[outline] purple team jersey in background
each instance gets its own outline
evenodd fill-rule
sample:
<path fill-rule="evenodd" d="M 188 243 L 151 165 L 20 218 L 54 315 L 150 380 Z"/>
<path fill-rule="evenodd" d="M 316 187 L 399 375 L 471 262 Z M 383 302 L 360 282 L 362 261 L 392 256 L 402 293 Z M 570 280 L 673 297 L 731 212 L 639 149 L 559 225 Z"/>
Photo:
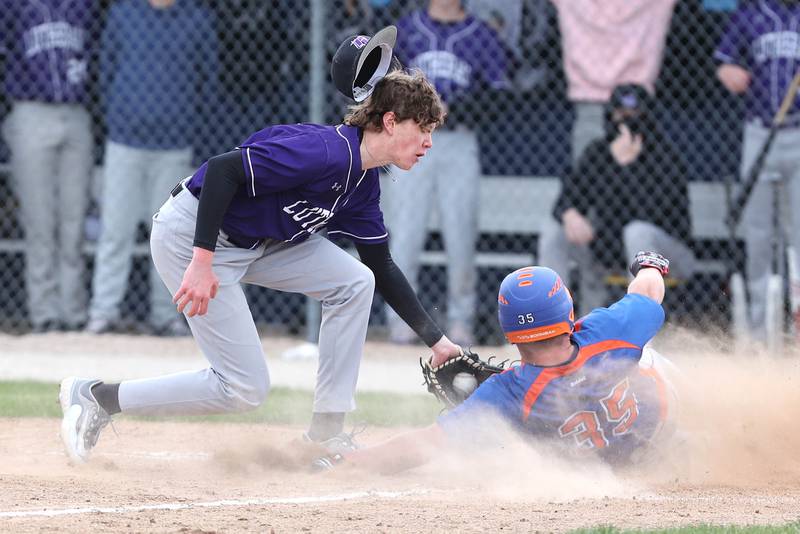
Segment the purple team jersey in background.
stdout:
<path fill-rule="evenodd" d="M 85 103 L 87 94 L 88 64 L 92 46 L 92 40 L 88 30 L 96 21 L 97 13 L 96 3 L 90 0 L 67 2 L 52 0 L 33 2 L 17 0 L 1 0 L 0 5 L 0 55 L 5 55 L 5 86 L 7 95 L 12 99 L 57 103 Z"/>
<path fill-rule="evenodd" d="M 326 126 L 311 124 L 295 124 L 269 127 L 257 132 L 240 145 L 247 183 L 235 195 L 224 217 L 222 230 L 240 242 L 251 242 L 255 245 L 260 239 L 269 238 L 289 242 L 299 242 L 326 227 L 331 237 L 345 237 L 356 243 L 373 244 L 386 242 L 388 237 L 379 203 L 380 198 L 379 175 L 377 169 L 361 170 L 359 128 L 344 125 Z M 189 180 L 187 187 L 197 198 L 202 187 L 207 167 L 206 162 Z"/>
<path fill-rule="evenodd" d="M 722 39 L 714 55 L 717 60 L 741 66 L 750 71 L 752 77 L 751 84 L 746 96 L 748 120 L 758 119 L 765 125 L 769 125 L 780 106 L 786 90 L 800 65 L 800 3 L 789 5 L 773 0 L 760 0 L 756 2 L 744 4 L 732 15 Z M 788 126 L 797 126 L 800 122 L 800 99 L 796 98 L 785 123 Z"/>
<path fill-rule="evenodd" d="M 481 83 L 497 89 L 506 88 L 506 53 L 497 35 L 488 25 L 472 16 L 467 16 L 463 22 L 444 23 L 431 20 L 426 11 L 421 10 L 404 17 L 397 23 L 398 35 L 395 53 L 406 66 L 420 69 L 433 83 L 444 101 L 450 103 L 480 88 Z"/>

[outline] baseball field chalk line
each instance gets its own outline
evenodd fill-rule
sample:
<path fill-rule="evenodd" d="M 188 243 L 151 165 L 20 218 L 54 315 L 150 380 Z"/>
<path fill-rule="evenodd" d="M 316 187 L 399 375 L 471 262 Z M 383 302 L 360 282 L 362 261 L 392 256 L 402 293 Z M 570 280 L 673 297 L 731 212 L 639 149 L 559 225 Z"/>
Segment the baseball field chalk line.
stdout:
<path fill-rule="evenodd" d="M 99 457 L 116 457 L 145 459 L 161 461 L 186 460 L 208 460 L 213 458 L 213 454 L 206 452 L 184 452 L 162 451 L 147 451 L 135 452 L 107 452 L 97 455 Z M 59 450 L 57 451 L 49 451 L 43 454 L 49 456 L 58 456 L 67 457 L 63 451 Z"/>
<path fill-rule="evenodd" d="M 51 517 L 67 515 L 94 514 L 121 514 L 148 511 L 175 511 L 191 509 L 274 505 L 289 504 L 313 504 L 369 499 L 393 499 L 427 494 L 431 490 L 409 490 L 407 491 L 366 491 L 320 496 L 310 496 L 237 500 L 223 500 L 207 502 L 187 503 L 168 503 L 149 505 L 133 505 L 118 507 L 94 507 L 32 510 L 22 511 L 8 511 L 0 512 L 0 518 L 39 517 Z"/>

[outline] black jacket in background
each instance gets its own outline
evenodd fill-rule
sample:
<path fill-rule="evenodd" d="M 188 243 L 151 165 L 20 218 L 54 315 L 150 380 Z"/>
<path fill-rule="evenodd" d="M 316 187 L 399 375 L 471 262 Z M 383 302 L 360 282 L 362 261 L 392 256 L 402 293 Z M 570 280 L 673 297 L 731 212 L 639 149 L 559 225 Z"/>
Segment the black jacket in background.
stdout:
<path fill-rule="evenodd" d="M 624 225 L 633 220 L 650 221 L 688 245 L 691 233 L 688 191 L 688 171 L 679 155 L 669 142 L 655 133 L 644 139 L 643 150 L 637 159 L 629 165 L 621 166 L 613 159 L 607 139 L 598 139 L 588 146 L 575 167 L 562 180 L 562 190 L 553 210 L 554 217 L 560 222 L 563 212 L 572 206 L 591 220 L 595 230 L 596 238 L 591 244 L 593 252 L 604 265 L 615 268 L 627 265 L 622 239 Z"/>

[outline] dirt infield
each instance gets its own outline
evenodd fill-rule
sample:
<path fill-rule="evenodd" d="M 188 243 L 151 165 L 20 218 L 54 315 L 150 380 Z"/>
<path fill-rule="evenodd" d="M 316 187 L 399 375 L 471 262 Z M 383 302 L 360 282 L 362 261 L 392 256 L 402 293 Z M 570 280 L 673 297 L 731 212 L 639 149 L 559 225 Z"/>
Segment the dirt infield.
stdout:
<path fill-rule="evenodd" d="M 748 355 L 738 358 L 719 352 L 713 341 L 701 341 L 692 334 L 662 339 L 660 348 L 676 360 L 682 371 L 681 439 L 661 459 L 624 472 L 614 472 L 605 466 L 572 465 L 527 447 L 514 446 L 480 456 L 456 457 L 442 450 L 443 463 L 389 476 L 341 471 L 322 474 L 309 474 L 303 450 L 295 441 L 302 431 L 300 427 L 235 424 L 146 422 L 123 418 L 103 433 L 90 465 L 71 466 L 60 447 L 57 419 L 0 419 L 0 531 L 27 532 L 425 532 L 560 532 L 579 527 L 609 524 L 621 527 L 658 527 L 697 524 L 783 524 L 800 521 L 800 359 Z M 402 429 L 370 428 L 358 438 L 365 444 L 376 443 Z"/>
<path fill-rule="evenodd" d="M 91 464 L 78 467 L 68 464 L 57 437 L 58 420 L 4 420 L 0 421 L 1 464 L 0 530 L 18 532 L 354 532 L 411 532 L 562 531 L 583 526 L 612 524 L 623 527 L 648 527 L 705 523 L 730 524 L 781 524 L 800 519 L 798 478 L 771 473 L 742 484 L 698 483 L 685 473 L 671 480 L 663 473 L 615 474 L 601 468 L 578 471 L 542 458 L 530 458 L 521 464 L 506 457 L 477 463 L 468 468 L 422 468 L 402 475 L 384 476 L 335 472 L 319 475 L 307 473 L 293 444 L 301 429 L 236 425 L 144 422 L 124 420 L 116 424 L 120 435 L 104 433 Z M 391 431 L 374 429 L 363 436 L 365 442 L 378 441 Z"/>

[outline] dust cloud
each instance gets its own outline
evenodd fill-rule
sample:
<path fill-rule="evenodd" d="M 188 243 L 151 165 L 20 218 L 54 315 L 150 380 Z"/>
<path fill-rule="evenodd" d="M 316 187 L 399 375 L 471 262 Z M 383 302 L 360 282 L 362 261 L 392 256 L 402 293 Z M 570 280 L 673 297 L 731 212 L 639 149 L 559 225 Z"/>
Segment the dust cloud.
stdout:
<path fill-rule="evenodd" d="M 671 476 L 688 483 L 738 486 L 746 488 L 794 484 L 800 479 L 800 423 L 800 354 L 788 351 L 783 355 L 772 355 L 756 348 L 735 351 L 729 339 L 711 336 L 698 336 L 696 332 L 674 330 L 661 341 L 660 351 L 677 365 L 681 374 L 673 380 L 681 398 L 678 420 L 678 434 L 658 475 Z"/>

